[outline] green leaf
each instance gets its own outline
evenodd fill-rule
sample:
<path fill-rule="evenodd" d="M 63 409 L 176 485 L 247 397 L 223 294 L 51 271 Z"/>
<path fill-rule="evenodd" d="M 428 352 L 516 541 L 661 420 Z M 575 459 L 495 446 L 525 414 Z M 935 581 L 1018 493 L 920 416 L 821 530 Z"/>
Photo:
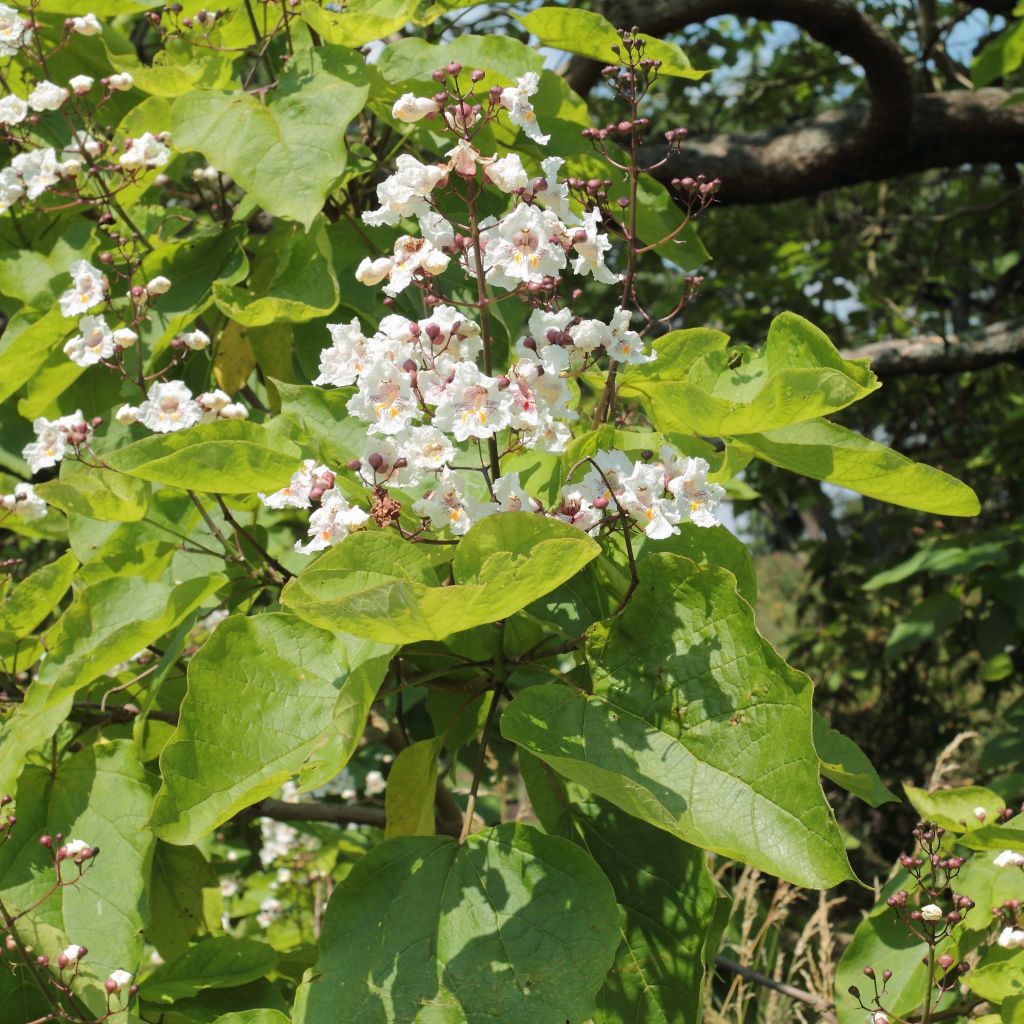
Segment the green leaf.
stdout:
<path fill-rule="evenodd" d="M 724 527 L 704 528 L 689 523 L 679 525 L 680 532 L 662 541 L 643 541 L 637 556 L 639 562 L 652 555 L 667 553 L 683 555 L 702 567 L 719 567 L 728 570 L 736 579 L 736 590 L 753 607 L 757 600 L 757 580 L 750 548 Z"/>
<path fill-rule="evenodd" d="M 152 781 L 140 765 L 131 741 L 115 741 L 91 746 L 61 762 L 55 778 L 46 767 L 28 766 L 19 780 L 16 804 L 19 831 L 25 840 L 0 846 L 0 896 L 13 914 L 30 906 L 48 891 L 54 878 L 50 852 L 37 843 L 38 835 L 59 833 L 85 841 L 101 851 L 79 880 L 49 897 L 39 908 L 18 922 L 24 938 L 54 959 L 69 941 L 85 945 L 90 950 L 84 968 L 89 977 L 102 979 L 118 968 L 136 973 L 143 949 L 142 930 L 145 924 L 145 886 L 155 842 L 143 827 L 152 802 Z M 105 995 L 96 981 L 83 984 L 85 1000 L 97 1015 L 105 1006 Z"/>
<path fill-rule="evenodd" d="M 280 440 L 264 426 L 246 421 L 220 420 L 185 430 L 146 437 L 108 455 L 105 460 L 112 469 L 144 480 L 209 493 L 236 493 L 271 492 L 285 485 L 298 467 L 302 455 L 294 445 Z"/>
<path fill-rule="evenodd" d="M 223 1015 L 217 1018 L 214 1024 L 290 1024 L 289 1019 L 280 1011 L 272 1009 L 257 1009 L 235 1012 Z"/>
<path fill-rule="evenodd" d="M 812 741 L 811 680 L 788 666 L 755 630 L 751 608 L 736 594 L 734 576 L 717 569 L 700 569 L 680 555 L 663 554 L 645 560 L 635 596 L 619 618 L 598 624 L 589 631 L 586 652 L 593 676 L 592 695 L 558 684 L 529 687 L 513 700 L 501 718 L 502 734 L 547 762 L 561 774 L 634 815 L 685 840 L 808 887 L 826 888 L 852 877 L 838 828 L 822 793 Z"/>
<path fill-rule="evenodd" d="M 385 839 L 401 836 L 432 836 L 435 832 L 434 800 L 438 773 L 437 761 L 442 745 L 440 736 L 414 743 L 400 751 L 390 770 L 385 798 L 386 822 Z"/>
<path fill-rule="evenodd" d="M 49 739 L 68 715 L 76 691 L 122 661 L 127 660 L 174 627 L 226 582 L 223 576 L 201 576 L 172 587 L 165 582 L 151 582 L 138 577 L 125 576 L 106 579 L 81 590 L 63 617 L 58 641 L 27 690 L 23 703 L 0 724 L 0 792 L 10 792 L 30 749 Z"/>
<path fill-rule="evenodd" d="M 569 525 L 529 513 L 505 513 L 488 517 L 473 527 L 457 548 L 453 563 L 454 586 L 433 586 L 432 571 L 422 555 L 393 533 L 364 532 L 351 535 L 291 581 L 282 592 L 282 603 L 307 621 L 329 628 L 340 628 L 387 643 L 400 645 L 420 640 L 441 639 L 451 634 L 505 618 L 558 587 L 596 557 L 600 549 L 594 541 Z"/>
<path fill-rule="evenodd" d="M 670 332 L 658 338 L 653 346 L 658 356 L 653 361 L 643 364 L 624 367 L 620 379 L 620 389 L 629 389 L 634 383 L 642 381 L 681 381 L 686 379 L 695 362 L 709 353 L 724 351 L 729 343 L 729 336 L 721 331 L 705 327 L 694 327 Z"/>
<path fill-rule="evenodd" d="M 338 465 L 361 456 L 366 442 L 365 425 L 347 413 L 346 407 L 351 392 L 342 389 L 330 390 L 318 386 L 286 384 L 275 380 L 275 386 L 280 394 L 282 416 L 299 426 L 305 441 L 331 465 Z"/>
<path fill-rule="evenodd" d="M 328 43 L 356 48 L 375 41 L 387 38 L 410 22 L 419 5 L 418 0 L 349 0 L 341 12 L 324 9 L 317 0 L 305 0 L 300 11 L 302 19 Z"/>
<path fill-rule="evenodd" d="M 473 835 L 462 845 L 446 837 L 401 838 L 384 842 L 362 857 L 335 889 L 324 917 L 319 962 L 309 987 L 308 1004 L 296 1024 L 382 1024 L 386 1022 L 499 1021 L 503 1024 L 535 1024 L 539 1021 L 583 1021 L 594 1013 L 594 999 L 608 969 L 618 942 L 617 912 L 610 884 L 590 857 L 570 842 L 519 824 L 508 824 Z"/>
<path fill-rule="evenodd" d="M 61 464 L 59 478 L 39 485 L 37 491 L 48 503 L 69 514 L 76 514 L 103 521 L 126 522 L 138 521 L 144 517 L 148 508 L 151 488 L 146 482 L 124 474 L 74 460 L 65 459 Z"/>
<path fill-rule="evenodd" d="M 819 759 L 821 771 L 824 776 L 873 807 L 899 800 L 883 783 L 867 757 L 856 743 L 831 727 L 826 719 L 815 712 L 813 719 L 813 740 Z"/>
<path fill-rule="evenodd" d="M 839 410 L 869 395 L 880 385 L 863 361 L 844 360 L 823 332 L 803 318 L 788 312 L 773 319 L 764 348 L 756 350 L 741 347 L 725 350 L 717 338 L 686 339 L 683 350 L 705 349 L 698 358 L 681 355 L 671 360 L 665 373 L 685 370 L 685 378 L 672 378 L 658 374 L 656 359 L 648 376 L 638 372 L 626 377 L 622 393 L 643 395 L 657 429 L 667 433 L 706 435 L 738 435 L 780 428 Z"/>
<path fill-rule="evenodd" d="M 338 305 L 339 287 L 332 263 L 332 249 L 325 230 L 324 217 L 317 217 L 308 231 L 303 231 L 298 225 L 279 223 L 262 239 L 247 284 L 237 285 L 214 282 L 213 291 L 217 305 L 228 317 L 242 325 L 252 327 L 264 326 L 284 321 L 299 322 L 325 317 Z"/>
<path fill-rule="evenodd" d="M 938 575 L 971 574 L 981 568 L 1006 564 L 1010 559 L 1007 540 L 974 543 L 967 548 L 954 545 L 921 548 L 904 561 L 871 577 L 863 586 L 864 591 L 872 591 L 901 582 L 921 572 L 928 572 Z"/>
<path fill-rule="evenodd" d="M 628 815 L 604 801 L 573 802 L 552 769 L 528 753 L 521 752 L 520 768 L 533 808 L 546 830 L 573 840 L 587 850 L 612 884 L 619 907 L 621 938 L 615 960 L 598 997 L 597 1024 L 686 1024 L 700 1019 L 704 991 L 704 944 L 717 903 L 716 888 L 710 875 L 705 852 Z"/>
<path fill-rule="evenodd" d="M 980 828 L 986 819 L 990 824 L 1005 807 L 1005 801 L 992 791 L 980 786 L 966 786 L 932 792 L 905 784 L 904 790 L 908 799 L 920 817 L 935 822 L 947 830 L 958 833 L 970 832 Z M 979 819 L 975 812 L 980 808 L 985 812 L 984 819 Z"/>
<path fill-rule="evenodd" d="M 518 18 L 523 25 L 545 45 L 598 60 L 606 64 L 616 63 L 617 58 L 611 47 L 621 45 L 621 38 L 612 23 L 598 13 L 577 8 L 553 7 L 540 8 Z M 698 80 L 708 72 L 695 69 L 679 46 L 642 33 L 636 33 L 636 37 L 645 42 L 644 57 L 662 61 L 659 73 L 670 76 Z"/>
<path fill-rule="evenodd" d="M 1009 999 L 1024 999 L 1024 950 L 1009 950 L 998 947 L 991 947 L 984 954 L 976 967 L 965 980 L 965 984 L 973 993 L 981 998 L 997 1004 Z"/>
<path fill-rule="evenodd" d="M 218 877 L 213 867 L 195 846 L 176 846 L 157 841 L 155 849 L 149 891 L 149 923 L 145 935 L 165 960 L 175 959 L 186 951 L 190 941 L 203 928 L 203 888 L 218 888 Z"/>
<path fill-rule="evenodd" d="M 103 33 L 103 41 L 110 64 L 119 72 L 128 72 L 132 75 L 133 85 L 144 92 L 163 97 L 181 96 L 200 88 L 222 88 L 229 85 L 231 74 L 231 55 L 218 53 L 195 45 L 185 38 L 168 37 L 164 42 L 164 46 L 154 54 L 151 65 L 142 63 L 136 54 L 135 48 L 127 37 L 111 27 L 106 27 Z"/>
<path fill-rule="evenodd" d="M 961 617 L 961 601 L 952 594 L 944 591 L 930 595 L 914 607 L 911 612 L 894 627 L 885 644 L 884 660 L 888 664 L 936 638 L 953 626 Z"/>
<path fill-rule="evenodd" d="M 972 82 L 976 89 L 989 85 L 1018 69 L 1024 62 L 1024 20 L 1018 20 L 985 45 L 980 54 L 975 57 L 971 72 Z"/>
<path fill-rule="evenodd" d="M 980 510 L 978 498 L 968 486 L 944 472 L 913 461 L 880 444 L 846 428 L 822 419 L 815 420 L 759 434 L 747 434 L 738 440 L 756 456 L 782 468 L 819 480 L 831 482 L 872 498 L 913 509 L 949 516 L 975 516 Z"/>
<path fill-rule="evenodd" d="M 40 310 L 29 306 L 22 307 L 9 321 L 0 338 L 0 403 L 13 395 L 42 368 L 53 351 L 59 349 L 67 330 L 68 322 L 62 316 L 59 306 L 49 303 Z"/>
<path fill-rule="evenodd" d="M 283 783 L 300 774 L 302 786 L 313 788 L 336 775 L 354 752 L 392 650 L 354 637 L 322 631 L 286 614 L 274 613 L 250 617 L 233 616 L 221 624 L 188 666 L 188 692 L 182 704 L 177 730 L 160 756 L 162 783 L 149 825 L 160 838 L 175 844 L 194 843 L 244 807 L 277 793 Z M 238 700 L 244 700 L 248 725 L 237 720 Z"/>
<path fill-rule="evenodd" d="M 0 605 L 0 634 L 7 633 L 18 639 L 27 636 L 35 630 L 56 607 L 70 586 L 79 564 L 73 553 L 69 551 L 38 569 L 8 591 Z"/>
<path fill-rule="evenodd" d="M 368 92 L 362 58 L 343 47 L 324 46 L 296 51 L 267 104 L 247 93 L 198 90 L 179 98 L 173 106 L 172 129 L 177 149 L 200 151 L 211 164 L 232 177 L 269 213 L 298 221 L 308 229 L 322 208 L 331 185 L 344 172 L 346 162 L 345 129 L 364 105 Z"/>
<path fill-rule="evenodd" d="M 216 936 L 207 938 L 191 947 L 179 957 L 160 966 L 140 983 L 139 996 L 151 1002 L 168 1003 L 192 996 L 207 988 L 233 988 L 263 977 L 275 968 L 278 956 L 269 945 L 255 940 Z"/>

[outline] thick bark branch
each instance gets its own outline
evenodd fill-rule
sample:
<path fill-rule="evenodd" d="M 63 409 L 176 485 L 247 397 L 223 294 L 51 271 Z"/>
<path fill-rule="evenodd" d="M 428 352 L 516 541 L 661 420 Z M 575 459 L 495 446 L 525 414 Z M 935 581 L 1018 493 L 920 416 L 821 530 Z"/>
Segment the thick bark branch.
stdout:
<path fill-rule="evenodd" d="M 1024 160 L 1024 105 L 1005 106 L 1009 92 L 991 87 L 974 92 L 958 91 L 915 95 L 909 125 L 899 140 L 882 145 L 854 141 L 866 109 L 858 103 L 842 110 L 833 110 L 780 130 L 689 138 L 682 152 L 656 173 L 661 180 L 700 173 L 722 179 L 721 201 L 733 203 L 769 203 L 816 194 L 826 190 L 867 181 L 884 180 L 933 168 L 985 163 L 1011 163 Z M 649 162 L 664 154 L 664 147 L 649 147 L 644 156 Z"/>
<path fill-rule="evenodd" d="M 961 164 L 1008 163 L 1024 160 L 1024 104 L 1004 106 L 1011 94 L 1000 88 L 914 94 L 905 54 L 879 23 L 850 0 L 616 0 L 597 5 L 618 26 L 633 26 L 656 35 L 667 35 L 717 15 L 726 14 L 791 22 L 825 45 L 857 62 L 864 70 L 869 102 L 859 101 L 777 129 L 700 137 L 692 134 L 682 152 L 657 172 L 663 181 L 700 173 L 723 180 L 718 199 L 728 203 L 767 203 L 816 194 L 834 188 Z M 584 95 L 597 78 L 599 67 L 594 61 L 578 60 L 571 64 L 566 77 Z M 651 164 L 665 154 L 666 147 L 653 145 L 643 155 Z"/>
<path fill-rule="evenodd" d="M 879 377 L 886 378 L 912 374 L 946 373 L 980 369 L 1000 362 L 1024 359 L 1024 318 L 993 324 L 974 335 L 962 337 L 954 335 L 946 336 L 930 335 L 881 341 L 843 352 L 846 359 L 869 358 L 874 371 Z"/>

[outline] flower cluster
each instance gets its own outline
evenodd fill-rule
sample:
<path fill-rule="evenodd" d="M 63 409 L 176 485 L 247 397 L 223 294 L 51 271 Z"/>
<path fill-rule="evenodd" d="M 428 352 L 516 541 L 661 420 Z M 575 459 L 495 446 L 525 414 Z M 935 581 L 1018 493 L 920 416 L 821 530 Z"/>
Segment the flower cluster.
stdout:
<path fill-rule="evenodd" d="M 478 128 L 505 115 L 535 142 L 545 143 L 530 99 L 540 86 L 537 74 L 523 75 L 514 86 L 489 89 L 485 104 L 472 102 L 483 72 L 472 72 L 469 91 L 459 89 L 460 66 L 452 63 L 433 76 L 450 89 L 429 99 L 406 93 L 394 105 L 393 116 L 404 123 L 436 118 L 457 140 L 441 163 L 425 163 L 410 154 L 398 155 L 395 172 L 376 186 L 377 207 L 361 214 L 366 225 L 395 227 L 414 219 L 420 232 L 397 237 L 390 255 L 362 260 L 355 275 L 366 286 L 381 284 L 388 304 L 408 288 L 420 289 L 428 312 L 420 319 L 389 313 L 371 333 L 358 320 L 328 325 L 332 343 L 322 351 L 316 384 L 355 389 L 345 408 L 367 426 L 365 451 L 347 466 L 374 495 L 373 517 L 383 526 L 395 520 L 401 507 L 388 491 L 421 491 L 410 506 L 426 527 L 461 536 L 483 517 L 504 511 L 541 512 L 595 533 L 613 520 L 627 516 L 655 540 L 671 536 L 684 521 L 711 527 L 724 489 L 707 481 L 708 463 L 663 447 L 660 461 L 632 461 L 620 452 L 599 452 L 583 480 L 565 487 L 560 503 L 550 509 L 524 489 L 518 472 L 501 470 L 501 459 L 525 451 L 565 453 L 578 417 L 575 378 L 604 359 L 613 364 L 643 364 L 655 358 L 627 308 L 619 304 L 608 321 L 580 316 L 557 298 L 566 273 L 614 285 L 620 278 L 605 262 L 612 243 L 602 230 L 602 210 L 594 199 L 598 184 L 558 178 L 564 162 L 560 157 L 545 158 L 532 181 L 518 154 L 485 155 L 472 142 Z M 309 525 L 310 542 L 295 547 L 306 553 L 337 543 L 369 517 L 343 497 L 329 468 L 306 463 L 284 490 L 260 498 L 271 508 L 316 506 Z M 494 371 L 489 306 L 511 292 L 531 303 L 525 334 L 513 341 L 509 363 Z M 441 293 L 439 277 L 455 267 L 477 288 L 477 302 L 455 302 Z M 487 185 L 512 199 L 504 215 L 478 217 L 478 200 Z M 466 223 L 454 223 L 440 211 L 439 191 L 455 192 L 467 208 Z"/>

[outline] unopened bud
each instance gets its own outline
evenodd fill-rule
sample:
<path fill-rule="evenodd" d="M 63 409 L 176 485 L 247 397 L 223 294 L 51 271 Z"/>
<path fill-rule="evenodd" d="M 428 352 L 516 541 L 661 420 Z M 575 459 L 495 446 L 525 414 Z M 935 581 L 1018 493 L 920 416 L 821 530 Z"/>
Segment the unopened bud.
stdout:
<path fill-rule="evenodd" d="M 369 456 L 367 460 L 371 467 L 376 471 L 380 471 L 381 467 L 386 463 L 382 455 L 378 453 L 374 453 Z"/>
<path fill-rule="evenodd" d="M 462 65 L 456 61 L 450 61 L 445 67 L 445 71 L 448 76 L 456 77 L 462 72 Z"/>
<path fill-rule="evenodd" d="M 362 466 L 361 460 L 357 459 L 351 459 L 347 464 L 347 468 L 352 472 L 359 472 Z"/>

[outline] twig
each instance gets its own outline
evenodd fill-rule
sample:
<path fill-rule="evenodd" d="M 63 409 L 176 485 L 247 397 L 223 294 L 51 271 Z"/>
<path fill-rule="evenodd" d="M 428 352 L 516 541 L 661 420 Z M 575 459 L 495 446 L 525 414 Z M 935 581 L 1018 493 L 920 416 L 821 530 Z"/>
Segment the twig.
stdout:
<path fill-rule="evenodd" d="M 716 955 L 715 962 L 717 967 L 734 973 L 747 980 L 780 993 L 796 1001 L 812 1007 L 820 1013 L 823 1020 L 831 1024 L 837 1024 L 833 1004 L 819 996 L 784 982 L 777 981 L 769 976 L 731 960 L 721 955 Z"/>

